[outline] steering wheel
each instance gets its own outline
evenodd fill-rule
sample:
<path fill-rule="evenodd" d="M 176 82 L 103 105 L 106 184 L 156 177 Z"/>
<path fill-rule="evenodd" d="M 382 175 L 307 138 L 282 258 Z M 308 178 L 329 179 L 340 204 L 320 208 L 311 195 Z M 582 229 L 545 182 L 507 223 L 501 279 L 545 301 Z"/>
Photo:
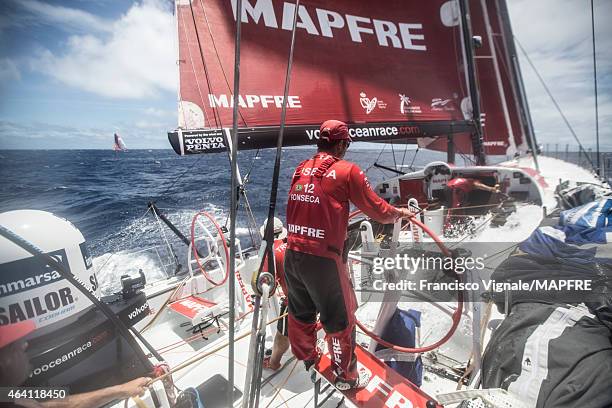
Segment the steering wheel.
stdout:
<path fill-rule="evenodd" d="M 214 218 L 208 213 L 204 211 L 199 211 L 193 217 L 191 225 L 191 245 L 192 254 L 195 259 L 199 269 L 207 281 L 215 286 L 219 286 L 225 283 L 229 274 L 229 261 L 230 263 L 229 249 L 223 232 L 221 228 Z M 209 255 L 204 259 L 207 260 L 213 258 L 217 261 L 220 269 L 224 263 L 225 263 L 225 274 L 222 280 L 218 282 L 212 279 L 206 270 L 201 259 L 196 246 L 196 242 L 202 239 L 207 239 Z M 218 237 L 215 237 L 201 220 L 200 217 L 206 217 L 213 225 L 218 233 Z M 226 261 L 227 262 L 222 262 L 218 254 L 217 245 L 210 245 L 221 240 L 223 247 Z M 195 229 L 197 223 L 204 231 L 206 236 L 203 238 L 196 238 Z"/>
<path fill-rule="evenodd" d="M 448 332 L 439 340 L 431 345 L 415 348 L 411 348 L 399 346 L 384 340 L 370 330 L 362 323 L 356 319 L 357 326 L 368 336 L 383 346 L 396 351 L 406 353 L 424 353 L 430 351 L 439 347 L 448 341 L 454 334 L 459 324 L 463 310 L 463 292 L 458 290 L 457 307 L 452 316 L 452 324 Z M 436 234 L 419 220 L 417 216 L 413 216 L 408 218 L 410 222 L 414 223 L 433 239 L 443 254 L 448 257 L 452 256 L 451 252 Z M 361 211 L 356 211 L 351 213 L 349 219 L 361 213 Z"/>

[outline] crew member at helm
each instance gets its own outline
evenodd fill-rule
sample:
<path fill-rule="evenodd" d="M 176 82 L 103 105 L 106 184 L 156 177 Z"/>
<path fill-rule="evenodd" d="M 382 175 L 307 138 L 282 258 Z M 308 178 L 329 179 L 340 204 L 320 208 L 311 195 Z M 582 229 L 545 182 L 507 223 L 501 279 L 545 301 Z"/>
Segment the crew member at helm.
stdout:
<path fill-rule="evenodd" d="M 335 384 L 338 389 L 363 388 L 370 378 L 365 372 L 357 373 L 355 352 L 355 322 L 356 298 L 352 287 L 346 262 L 347 253 L 344 247 L 348 226 L 349 202 L 353 203 L 369 217 L 381 223 L 393 223 L 401 217 L 411 216 L 408 210 L 393 207 L 373 192 L 363 171 L 355 164 L 342 159 L 351 142 L 346 124 L 336 120 L 328 120 L 321 125 L 317 154 L 297 166 L 292 179 L 287 209 L 288 247 L 285 257 L 285 275 L 288 291 L 289 325 L 289 339 L 293 352 L 299 360 L 303 360 L 307 371 L 315 364 L 318 354 L 316 347 L 316 321 L 318 312 L 325 332 L 336 377 Z"/>
<path fill-rule="evenodd" d="M 284 274 L 284 263 L 285 253 L 287 246 L 287 231 L 282 222 L 279 218 L 274 217 L 273 228 L 274 239 L 273 248 L 276 272 L 275 275 L 278 286 L 280 286 L 280 314 L 281 316 L 287 312 L 287 304 L 288 306 L 287 295 L 288 291 L 286 285 Z M 266 355 L 263 362 L 263 367 L 270 370 L 277 371 L 281 366 L 281 360 L 283 356 L 289 348 L 288 331 L 288 318 L 286 316 L 277 321 L 277 331 L 273 342 L 273 346 L 271 350 L 266 350 Z M 259 230 L 262 237 L 264 236 L 265 228 L 267 222 L 267 218 Z M 264 260 L 264 271 L 267 271 L 268 263 Z"/>

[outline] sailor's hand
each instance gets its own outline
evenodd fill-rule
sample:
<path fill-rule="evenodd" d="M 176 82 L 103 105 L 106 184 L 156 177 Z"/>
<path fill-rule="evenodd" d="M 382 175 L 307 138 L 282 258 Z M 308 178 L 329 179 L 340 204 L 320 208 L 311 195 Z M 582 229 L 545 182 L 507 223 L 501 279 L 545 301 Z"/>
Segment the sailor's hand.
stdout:
<path fill-rule="evenodd" d="M 495 184 L 495 186 L 493 188 L 493 192 L 498 193 L 502 192 L 501 191 L 500 186 L 499 184 Z"/>
<path fill-rule="evenodd" d="M 397 210 L 401 213 L 400 218 L 412 218 L 414 217 L 414 213 L 409 210 L 410 209 L 404 208 L 397 208 Z"/>
<path fill-rule="evenodd" d="M 145 392 L 149 383 L 152 379 L 148 377 L 140 377 L 126 383 L 119 385 L 121 391 L 125 396 L 125 398 L 136 396 L 142 396 Z"/>

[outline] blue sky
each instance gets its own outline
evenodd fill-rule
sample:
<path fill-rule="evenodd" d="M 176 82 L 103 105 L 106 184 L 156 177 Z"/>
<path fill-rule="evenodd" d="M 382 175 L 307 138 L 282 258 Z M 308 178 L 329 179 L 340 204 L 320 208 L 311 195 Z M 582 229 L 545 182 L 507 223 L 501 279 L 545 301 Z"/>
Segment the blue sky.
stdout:
<path fill-rule="evenodd" d="M 0 148 L 109 148 L 113 131 L 122 134 L 129 148 L 168 148 L 165 131 L 176 127 L 176 84 L 173 6 L 170 0 L 115 1 L 107 0 L 77 0 L 55 1 L 29 0 L 5 0 L 0 3 Z M 547 82 L 586 147 L 594 146 L 594 124 L 590 10 L 588 0 L 508 0 L 514 31 Z M 598 52 L 601 144 L 605 149 L 612 150 L 612 25 L 608 22 L 612 16 L 612 1 L 595 0 Z M 571 137 L 526 61 L 521 62 L 539 143 L 574 143 Z"/>

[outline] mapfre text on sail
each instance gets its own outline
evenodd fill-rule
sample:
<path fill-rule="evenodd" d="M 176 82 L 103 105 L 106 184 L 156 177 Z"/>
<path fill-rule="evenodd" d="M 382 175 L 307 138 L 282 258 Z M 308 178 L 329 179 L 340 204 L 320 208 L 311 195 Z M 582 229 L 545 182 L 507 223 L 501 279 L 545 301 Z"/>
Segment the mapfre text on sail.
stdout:
<path fill-rule="evenodd" d="M 348 30 L 352 41 L 359 44 L 370 38 L 376 41 L 379 46 L 386 47 L 402 48 L 407 50 L 426 51 L 425 39 L 422 33 L 423 27 L 421 23 L 409 23 L 388 21 L 347 14 L 341 14 L 336 11 L 318 8 L 308 8 L 303 5 L 299 6 L 296 29 L 303 29 L 312 35 L 333 38 L 336 31 L 343 30 Z M 295 4 L 288 2 L 283 3 L 282 16 L 277 16 L 273 6 L 272 0 L 242 0 L 242 22 L 250 24 L 263 24 L 269 28 L 292 30 Z M 234 16 L 236 16 L 236 6 L 237 0 L 230 0 Z"/>

